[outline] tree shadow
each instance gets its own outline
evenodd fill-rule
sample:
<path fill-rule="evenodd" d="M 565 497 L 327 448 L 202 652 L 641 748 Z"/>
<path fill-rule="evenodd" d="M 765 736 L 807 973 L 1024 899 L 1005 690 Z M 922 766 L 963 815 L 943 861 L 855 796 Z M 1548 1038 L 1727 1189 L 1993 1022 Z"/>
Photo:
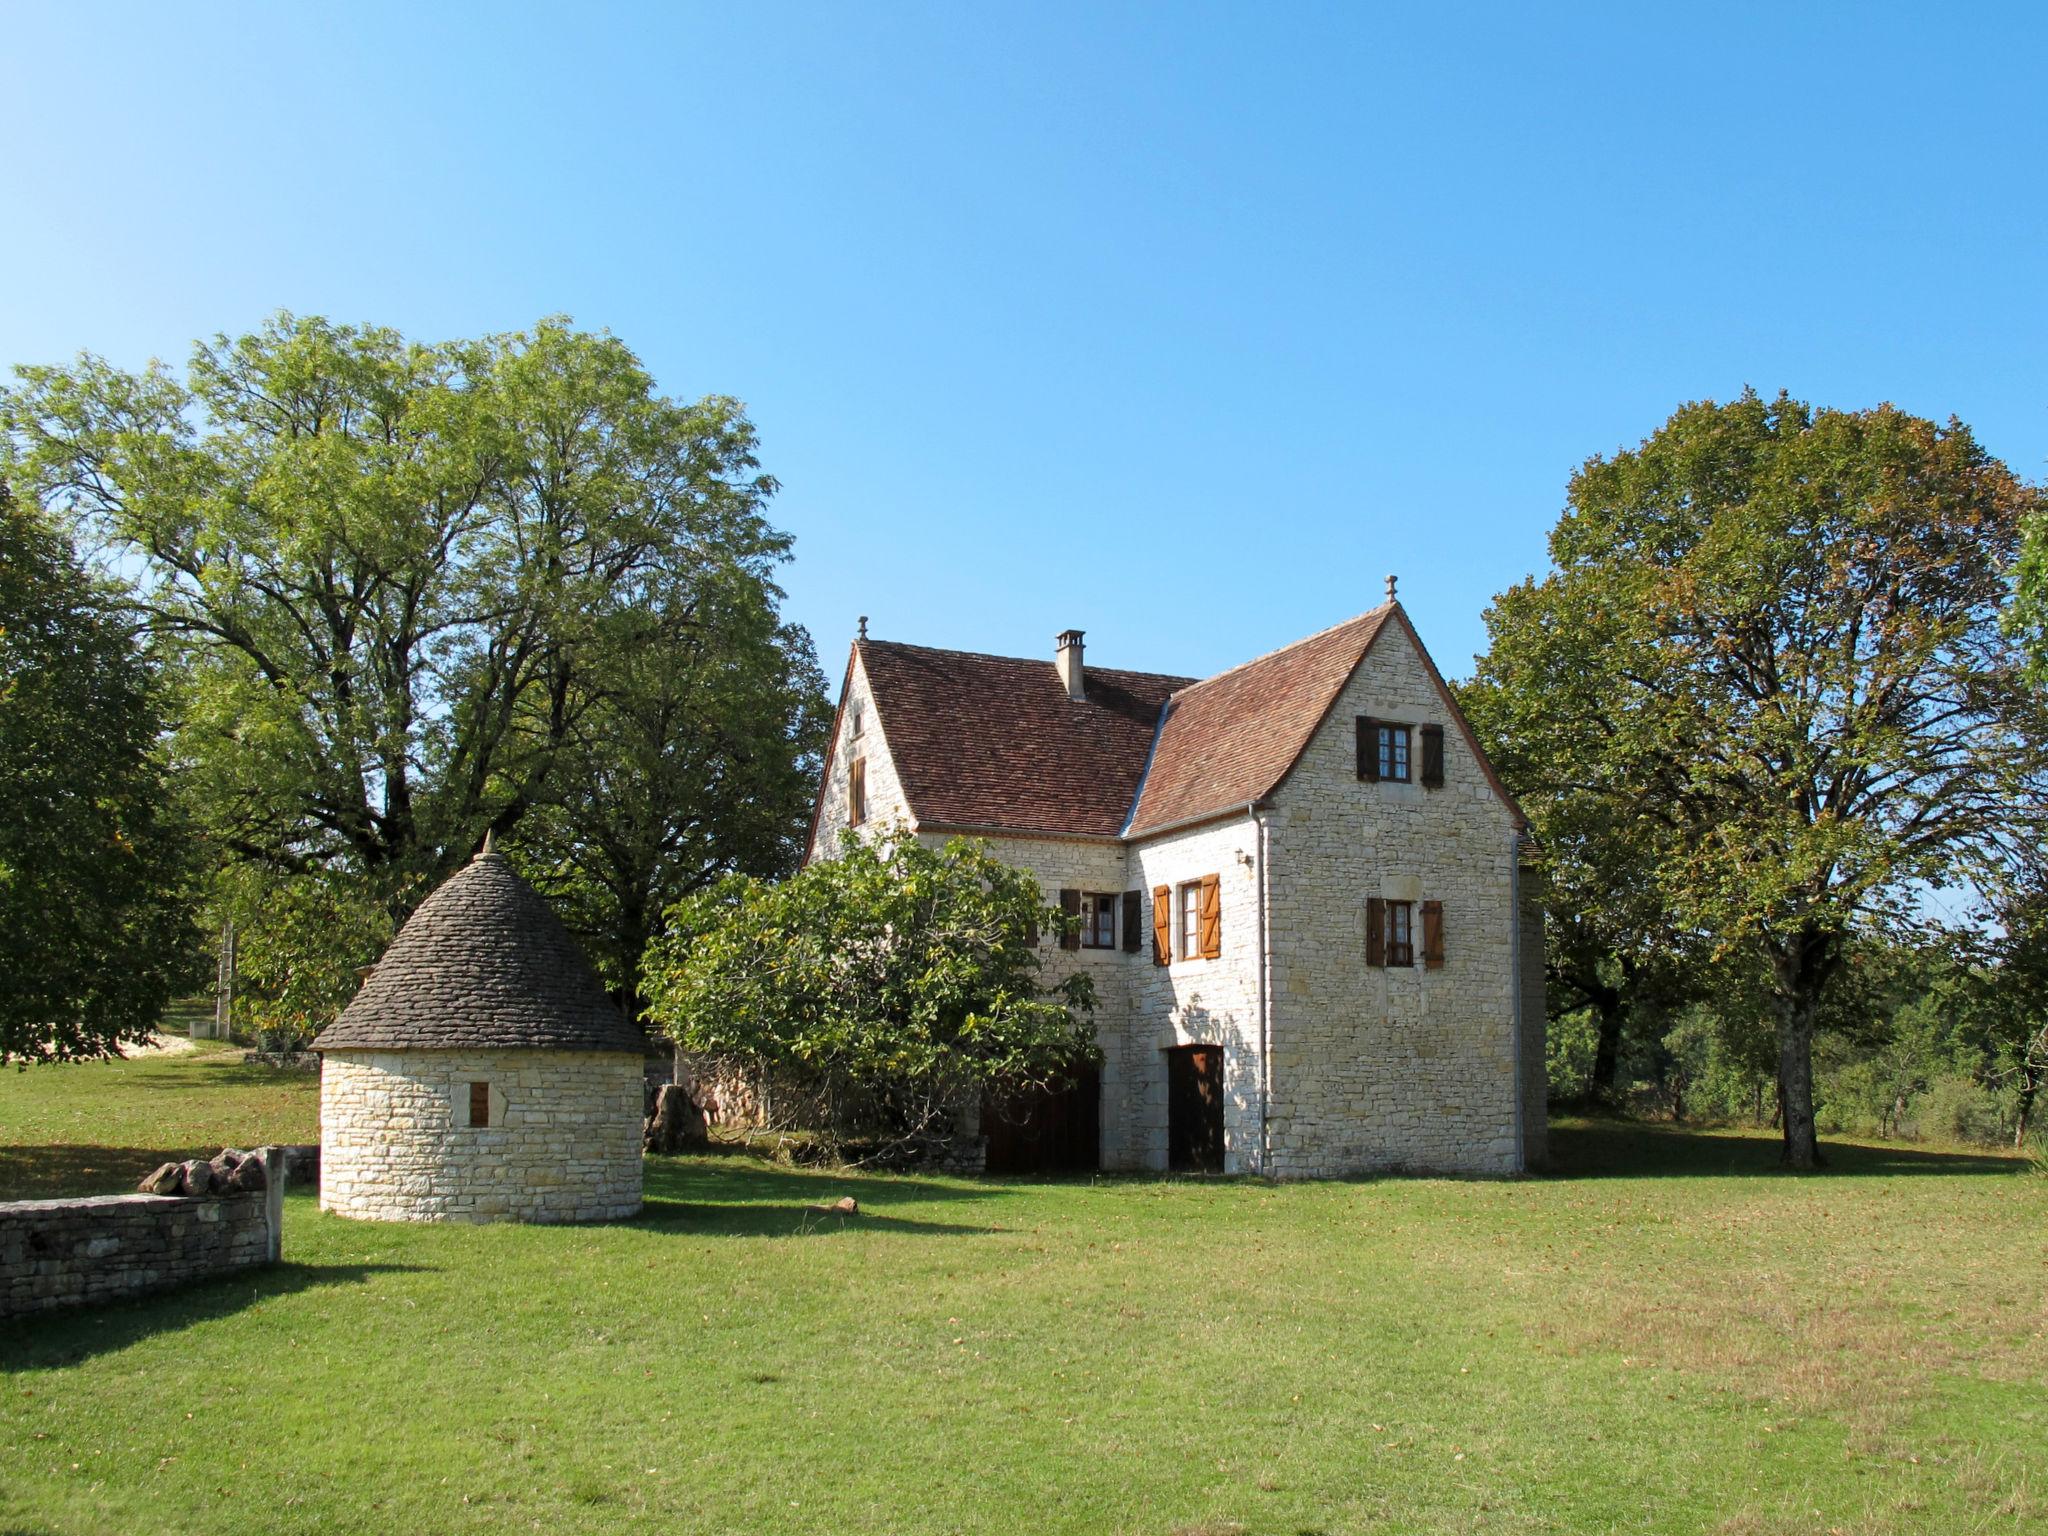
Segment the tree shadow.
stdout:
<path fill-rule="evenodd" d="M 649 1157 L 645 1164 L 646 1205 L 631 1226 L 701 1236 L 803 1236 L 857 1229 L 909 1235 L 982 1235 L 1000 1229 L 991 1226 L 923 1219 L 905 1212 L 932 1205 L 949 1205 L 1006 1198 L 1006 1191 L 979 1185 L 933 1182 L 914 1175 L 882 1175 L 843 1170 L 795 1170 L 729 1157 Z M 849 1218 L 810 1209 L 829 1204 L 845 1194 L 859 1201 L 859 1213 Z"/>
<path fill-rule="evenodd" d="M 134 1192 L 139 1181 L 163 1162 L 195 1157 L 210 1158 L 221 1149 L 217 1146 L 171 1150 L 86 1144 L 0 1145 L 0 1201 L 55 1199 Z"/>
<path fill-rule="evenodd" d="M 1603 1119 L 1553 1124 L 1549 1132 L 1550 1158 L 1543 1176 L 1554 1179 L 1693 1177 L 1806 1177 L 1784 1167 L 1776 1137 Z M 2013 1175 L 2028 1171 L 2026 1160 L 1987 1152 L 1950 1151 L 1856 1142 L 1822 1140 L 1823 1177 Z"/>
<path fill-rule="evenodd" d="M 0 1320 L 0 1373 L 71 1366 L 101 1354 L 115 1352 L 149 1337 L 230 1315 L 263 1302 L 317 1287 L 365 1283 L 379 1274 L 420 1272 L 429 1266 L 383 1263 L 313 1265 L 286 1261 L 259 1269 L 242 1270 L 197 1280 L 163 1293 L 20 1315 Z"/>

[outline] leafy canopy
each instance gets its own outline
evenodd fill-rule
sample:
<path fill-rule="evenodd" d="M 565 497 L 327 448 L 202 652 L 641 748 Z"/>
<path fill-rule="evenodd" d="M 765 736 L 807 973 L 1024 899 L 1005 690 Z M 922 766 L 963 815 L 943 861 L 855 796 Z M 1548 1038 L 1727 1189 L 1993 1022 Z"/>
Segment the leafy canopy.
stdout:
<path fill-rule="evenodd" d="M 838 1135 L 916 1136 L 938 1129 L 974 1094 L 987 1086 L 1048 1081 L 1093 1055 L 1091 982 L 1079 974 L 1048 988 L 1041 980 L 1038 930 L 1057 932 L 1071 918 L 1045 905 L 1035 877 L 995 859 L 985 844 L 957 838 L 936 849 L 899 829 L 869 841 L 848 833 L 838 857 L 814 862 L 780 885 L 734 876 L 676 906 L 646 965 L 647 1015 L 686 1050 L 755 1060 L 822 1099 L 830 1128 Z"/>
<path fill-rule="evenodd" d="M 191 923 L 187 833 L 171 814 L 158 742 L 162 724 L 159 689 L 128 625 L 78 563 L 65 536 L 38 512 L 16 502 L 0 481 L 0 1062 L 74 1059 L 115 1053 L 122 1042 L 145 1040 L 177 987 L 191 983 L 196 935 Z"/>

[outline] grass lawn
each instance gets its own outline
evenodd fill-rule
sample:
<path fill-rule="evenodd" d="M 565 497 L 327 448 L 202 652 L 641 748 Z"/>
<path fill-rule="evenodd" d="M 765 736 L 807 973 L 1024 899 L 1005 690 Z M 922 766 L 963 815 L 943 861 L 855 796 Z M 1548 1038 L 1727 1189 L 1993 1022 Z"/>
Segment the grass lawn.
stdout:
<path fill-rule="evenodd" d="M 2009 1159 L 1835 1143 L 1832 1174 L 1779 1176 L 1768 1138 L 1573 1122 L 1557 1131 L 1558 1173 L 1525 1183 L 1397 1180 L 1278 1187 L 1243 1181 L 1006 1182 L 785 1171 L 736 1156 L 654 1160 L 642 1220 L 587 1229 L 381 1226 L 324 1218 L 304 1194 L 288 1198 L 285 1265 L 130 1305 L 0 1326 L 0 1531 L 1274 1532 L 1658 1531 L 1919 1533 L 2048 1529 L 2048 1180 Z M 94 1126 L 122 1145 L 257 1141 L 296 1111 L 236 1077 L 202 1136 L 124 1121 L 110 1106 L 184 1097 L 162 1062 L 103 1069 Z M 0 1140 L 21 1139 L 23 1086 L 0 1084 Z M 804 1204 L 850 1192 L 863 1204 L 851 1222 L 806 1217 Z"/>

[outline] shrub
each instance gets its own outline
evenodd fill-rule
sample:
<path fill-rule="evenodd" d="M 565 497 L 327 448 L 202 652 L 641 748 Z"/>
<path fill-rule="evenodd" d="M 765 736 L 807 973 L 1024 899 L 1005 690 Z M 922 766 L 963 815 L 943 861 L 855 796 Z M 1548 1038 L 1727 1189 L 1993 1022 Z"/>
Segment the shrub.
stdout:
<path fill-rule="evenodd" d="M 1948 1141 L 1993 1145 L 2005 1141 L 2008 1131 L 1995 1096 L 1971 1077 L 1953 1074 L 1936 1077 L 1914 1104 L 1920 1135 Z"/>

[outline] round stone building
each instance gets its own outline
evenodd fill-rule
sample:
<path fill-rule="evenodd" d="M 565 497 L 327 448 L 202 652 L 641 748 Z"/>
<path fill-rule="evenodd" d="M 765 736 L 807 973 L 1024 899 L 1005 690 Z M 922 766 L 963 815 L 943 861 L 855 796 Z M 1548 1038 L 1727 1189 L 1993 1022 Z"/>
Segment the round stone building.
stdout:
<path fill-rule="evenodd" d="M 387 1220 L 572 1222 L 627 1218 L 642 1206 L 643 1037 L 608 997 L 577 944 L 548 904 L 487 843 L 485 851 L 433 893 L 405 924 L 352 1002 L 312 1044 L 321 1054 L 321 1206 L 342 1216 Z"/>

